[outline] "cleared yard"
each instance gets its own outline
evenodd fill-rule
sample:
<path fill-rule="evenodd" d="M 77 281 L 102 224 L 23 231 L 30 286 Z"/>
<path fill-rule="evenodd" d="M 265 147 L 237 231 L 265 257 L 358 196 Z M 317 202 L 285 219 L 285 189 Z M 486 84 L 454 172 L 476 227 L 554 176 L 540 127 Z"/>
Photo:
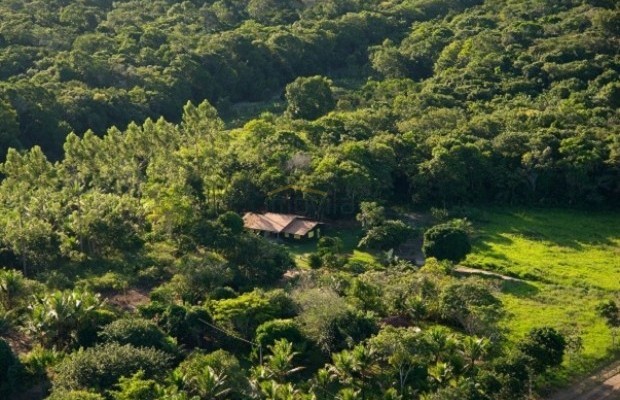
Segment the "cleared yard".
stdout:
<path fill-rule="evenodd" d="M 463 264 L 469 267 L 489 270 L 522 278 L 526 282 L 502 282 L 501 287 L 501 297 L 508 312 L 503 324 L 512 340 L 517 340 L 533 327 L 547 325 L 555 327 L 570 335 L 582 336 L 584 348 L 581 354 L 566 358 L 564 375 L 559 378 L 589 371 L 596 365 L 611 358 L 611 333 L 594 309 L 601 300 L 617 296 L 620 288 L 620 214 L 616 212 L 590 212 L 570 210 L 494 210 L 483 212 L 476 224 L 478 235 L 475 239 L 473 251 Z"/>

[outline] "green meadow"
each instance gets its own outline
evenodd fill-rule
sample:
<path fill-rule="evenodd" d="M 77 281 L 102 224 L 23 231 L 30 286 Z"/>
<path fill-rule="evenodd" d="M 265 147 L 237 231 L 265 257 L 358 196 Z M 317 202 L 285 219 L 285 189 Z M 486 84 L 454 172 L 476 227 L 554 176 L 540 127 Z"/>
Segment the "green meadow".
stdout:
<path fill-rule="evenodd" d="M 477 235 L 474 240 L 473 250 L 463 264 L 469 267 L 493 271 L 520 278 L 524 282 L 503 282 L 500 288 L 502 300 L 508 313 L 503 323 L 511 340 L 517 340 L 533 327 L 546 325 L 555 327 L 568 335 L 579 335 L 583 340 L 583 350 L 580 354 L 567 357 L 565 364 L 565 376 L 587 371 L 611 357 L 611 334 L 603 320 L 596 315 L 595 306 L 602 300 L 617 296 L 620 288 L 620 213 L 606 212 L 590 212 L 570 210 L 499 210 L 485 211 L 476 223 Z"/>

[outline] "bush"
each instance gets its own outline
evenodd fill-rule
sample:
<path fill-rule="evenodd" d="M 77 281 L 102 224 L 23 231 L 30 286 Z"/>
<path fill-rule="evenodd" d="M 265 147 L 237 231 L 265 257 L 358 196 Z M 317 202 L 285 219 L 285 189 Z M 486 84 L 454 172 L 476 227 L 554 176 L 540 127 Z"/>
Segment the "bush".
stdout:
<path fill-rule="evenodd" d="M 60 362 L 63 358 L 65 354 L 54 349 L 50 349 L 40 346 L 36 346 L 21 359 L 22 363 L 27 374 L 32 377 L 45 377 L 48 368 Z"/>
<path fill-rule="evenodd" d="M 217 322 L 228 326 L 248 338 L 252 336 L 259 325 L 272 319 L 279 318 L 286 318 L 294 316 L 295 311 L 292 301 L 283 290 L 278 290 L 266 292 L 258 290 L 242 294 L 236 298 L 216 301 L 212 302 L 213 317 Z"/>
<path fill-rule="evenodd" d="M 155 320 L 158 326 L 164 330 L 167 334 L 177 339 L 177 342 L 191 348 L 205 346 L 207 343 L 205 337 L 210 328 L 203 321 L 212 322 L 212 318 L 208 311 L 204 308 L 196 306 L 186 307 L 180 305 L 152 302 L 146 305 L 140 306 L 138 310 L 142 317 L 149 319 Z"/>
<path fill-rule="evenodd" d="M 56 390 L 45 400 L 105 400 L 105 397 L 99 394 L 87 391 L 81 390 Z"/>
<path fill-rule="evenodd" d="M 424 237 L 423 251 L 427 257 L 434 257 L 440 260 L 449 260 L 456 263 L 462 261 L 471 250 L 471 246 L 467 232 L 461 228 L 448 224 L 441 224 L 433 227 L 425 232 Z"/>
<path fill-rule="evenodd" d="M 117 320 L 105 326 L 99 334 L 99 337 L 106 342 L 113 342 L 121 344 L 129 344 L 138 347 L 150 347 L 170 353 L 177 353 L 176 343 L 169 337 L 155 324 L 144 319 L 136 318 L 126 318 Z"/>
<path fill-rule="evenodd" d="M 314 253 L 313 253 L 308 256 L 308 263 L 311 269 L 317 269 L 321 267 L 323 263 L 322 259 L 321 258 L 318 254 Z"/>
<path fill-rule="evenodd" d="M 263 350 L 272 345 L 278 340 L 285 339 L 289 342 L 293 343 L 296 352 L 303 353 L 306 349 L 308 344 L 307 339 L 300 330 L 296 323 L 291 319 L 278 319 L 274 320 L 268 321 L 259 326 L 256 331 L 255 342 L 262 346 Z M 255 349 L 254 356 L 258 354 L 258 349 Z"/>
<path fill-rule="evenodd" d="M 220 287 L 216 288 L 208 294 L 209 299 L 214 300 L 218 300 L 229 299 L 233 298 L 238 297 L 239 294 L 233 289 L 230 287 L 226 286 L 224 287 Z"/>
<path fill-rule="evenodd" d="M 226 384 L 222 389 L 231 389 L 227 398 L 240 399 L 247 398 L 246 393 L 248 388 L 248 381 L 243 370 L 240 365 L 238 359 L 232 354 L 223 350 L 218 350 L 208 354 L 197 352 L 192 353 L 186 360 L 181 363 L 177 369 L 180 375 L 184 377 L 184 389 L 194 395 L 198 391 L 197 382 L 194 377 L 201 376 L 207 368 L 211 368 L 217 375 L 226 376 Z"/>
<path fill-rule="evenodd" d="M 358 245 L 360 247 L 374 249 L 388 250 L 397 248 L 409 239 L 414 232 L 413 228 L 404 222 L 397 220 L 388 220 L 380 225 L 372 227 L 360 241 Z"/>
<path fill-rule="evenodd" d="M 146 377 L 161 377 L 169 367 L 171 357 L 162 351 L 149 348 L 137 348 L 130 345 L 121 345 L 117 343 L 109 343 L 84 350 L 82 349 L 70 355 L 55 367 L 56 374 L 53 380 L 54 390 L 106 390 L 112 388 L 122 376 L 131 376 L 142 369 Z"/>
<path fill-rule="evenodd" d="M 96 292 L 102 292 L 125 291 L 129 286 L 129 280 L 124 276 L 115 272 L 108 272 L 100 276 L 95 276 L 79 280 L 76 284 L 76 286 L 82 288 Z"/>

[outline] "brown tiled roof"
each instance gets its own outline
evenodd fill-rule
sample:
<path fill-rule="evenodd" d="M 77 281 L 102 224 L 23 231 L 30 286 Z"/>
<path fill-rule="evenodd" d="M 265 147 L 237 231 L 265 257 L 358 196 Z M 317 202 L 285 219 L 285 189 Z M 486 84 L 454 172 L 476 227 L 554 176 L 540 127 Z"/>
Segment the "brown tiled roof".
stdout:
<path fill-rule="evenodd" d="M 244 227 L 251 229 L 276 233 L 285 233 L 301 235 L 305 235 L 316 226 L 318 222 L 306 219 L 302 216 L 290 214 L 286 214 L 270 213 L 260 214 L 248 212 L 243 217 Z"/>

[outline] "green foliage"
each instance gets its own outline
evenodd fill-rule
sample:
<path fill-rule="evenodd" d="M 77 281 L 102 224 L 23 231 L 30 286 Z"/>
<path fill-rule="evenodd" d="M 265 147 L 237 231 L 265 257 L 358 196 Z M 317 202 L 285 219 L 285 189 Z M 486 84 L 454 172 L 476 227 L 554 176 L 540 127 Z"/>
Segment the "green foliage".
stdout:
<path fill-rule="evenodd" d="M 532 369 L 536 372 L 542 372 L 549 368 L 558 366 L 562 363 L 566 345 L 566 341 L 563 335 L 558 332 L 553 328 L 546 327 L 534 328 L 529 332 L 527 336 L 523 341 L 519 342 L 518 347 L 524 354 L 530 358 L 530 364 Z"/>
<path fill-rule="evenodd" d="M 494 296 L 487 287 L 479 283 L 465 283 L 461 284 L 457 283 L 448 286 L 443 289 L 440 295 L 439 302 L 439 311 L 441 316 L 448 321 L 462 328 L 469 334 L 480 335 L 480 334 L 491 335 L 496 328 L 494 326 L 502 315 L 502 310 L 501 301 Z"/>
<path fill-rule="evenodd" d="M 26 327 L 33 336 L 42 344 L 46 346 L 57 346 L 63 349 L 70 348 L 77 345 L 92 343 L 94 332 L 101 323 L 105 324 L 107 316 L 99 313 L 102 303 L 99 296 L 87 291 L 80 292 L 76 291 L 56 291 L 41 297 L 35 296 L 33 301 L 29 306 L 29 313 Z"/>
<path fill-rule="evenodd" d="M 332 110 L 335 106 L 335 102 L 331 88 L 332 82 L 324 77 L 318 76 L 303 78 L 298 78 L 293 82 L 287 85 L 286 90 L 286 99 L 288 103 L 287 112 L 294 118 L 298 118 L 310 120 L 314 120 Z"/>
<path fill-rule="evenodd" d="M 254 342 L 266 349 L 270 346 L 274 344 L 277 340 L 284 339 L 293 344 L 295 350 L 299 355 L 306 351 L 309 344 L 307 340 L 293 319 L 275 319 L 262 323 L 256 330 Z M 254 356 L 258 355 L 257 349 L 254 349 L 253 354 Z"/>
<path fill-rule="evenodd" d="M 135 347 L 150 347 L 170 353 L 177 353 L 176 345 L 156 324 L 146 320 L 137 318 L 126 318 L 119 319 L 103 327 L 99 333 L 99 337 L 105 342 L 111 342 L 118 343 L 122 345 L 129 344 Z"/>
<path fill-rule="evenodd" d="M 359 247 L 386 250 L 395 249 L 408 240 L 412 235 L 414 231 L 413 228 L 403 221 L 395 220 L 387 220 L 380 224 L 369 229 L 359 243 Z"/>
<path fill-rule="evenodd" d="M 356 219 L 360 222 L 362 226 L 365 230 L 369 230 L 375 227 L 380 225 L 384 222 L 385 218 L 385 208 L 377 203 L 375 202 L 360 202 L 360 212 L 356 215 Z"/>
<path fill-rule="evenodd" d="M 198 347 L 205 345 L 206 336 L 209 329 L 205 322 L 210 323 L 212 318 L 208 311 L 202 307 L 192 306 L 186 307 L 174 304 L 159 303 L 155 301 L 139 307 L 139 314 L 143 317 L 155 321 L 160 328 L 167 334 L 175 338 L 178 344 L 187 346 L 191 348 Z"/>
<path fill-rule="evenodd" d="M 144 379 L 144 371 L 140 371 L 129 377 L 124 376 L 119 379 L 119 383 L 117 384 L 118 390 L 111 392 L 114 399 L 117 400 L 155 400 L 160 396 L 159 387 L 156 381 L 152 379 Z"/>
<path fill-rule="evenodd" d="M 91 389 L 102 390 L 111 389 L 123 376 L 128 377 L 139 371 L 143 371 L 145 377 L 161 377 L 170 365 L 170 356 L 158 350 L 147 348 L 137 348 L 130 345 L 122 345 L 115 343 L 111 343 L 86 349 L 82 349 L 70 355 L 54 368 L 56 373 L 53 380 L 54 390 L 86 390 Z"/>
<path fill-rule="evenodd" d="M 49 400 L 104 400 L 105 397 L 97 393 L 92 392 L 84 390 L 66 390 L 58 389 L 60 390 L 55 390 L 46 398 Z"/>
<path fill-rule="evenodd" d="M 295 312 L 292 301 L 283 290 L 276 290 L 268 292 L 264 292 L 259 290 L 254 291 L 243 294 L 236 298 L 219 300 L 211 302 L 210 307 L 212 310 L 214 320 L 219 323 L 232 328 L 245 337 L 249 338 L 253 336 L 258 326 L 267 321 L 277 318 L 285 318 L 293 316 Z"/>
<path fill-rule="evenodd" d="M 191 355 L 179 365 L 176 371 L 182 376 L 183 387 L 189 394 L 198 395 L 208 387 L 215 387 L 218 393 L 224 391 L 233 399 L 240 399 L 246 394 L 249 389 L 247 378 L 239 362 L 235 356 L 223 350 L 218 350 L 208 354 L 196 352 Z M 212 379 L 209 385 L 201 380 L 204 375 L 219 379 Z M 217 380 L 222 383 L 214 385 Z"/>
<path fill-rule="evenodd" d="M 427 257 L 434 257 L 440 260 L 449 260 L 456 263 L 462 261 L 471 250 L 470 240 L 466 231 L 450 224 L 437 225 L 427 230 L 424 235 L 423 251 Z"/>
<path fill-rule="evenodd" d="M 6 311 L 10 311 L 18 305 L 28 293 L 28 286 L 26 281 L 22 274 L 18 271 L 13 270 L 1 269 L 0 272 L 0 306 Z"/>
<path fill-rule="evenodd" d="M 296 294 L 295 300 L 300 310 L 297 320 L 304 335 L 316 343 L 321 350 L 327 354 L 347 347 L 347 343 L 360 341 L 372 335 L 377 329 L 376 322 L 372 315 L 352 309 L 334 292 L 328 289 L 316 289 L 303 290 Z"/>

